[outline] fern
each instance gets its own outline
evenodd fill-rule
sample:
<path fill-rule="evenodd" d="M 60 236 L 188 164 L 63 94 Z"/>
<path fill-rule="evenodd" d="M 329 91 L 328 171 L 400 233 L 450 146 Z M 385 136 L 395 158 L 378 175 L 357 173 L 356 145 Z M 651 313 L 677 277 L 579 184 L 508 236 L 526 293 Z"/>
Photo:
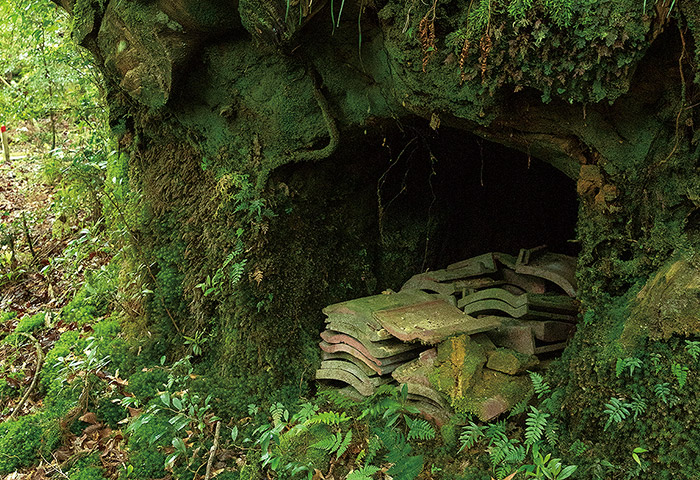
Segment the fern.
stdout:
<path fill-rule="evenodd" d="M 335 406 L 340 409 L 347 410 L 356 406 L 359 403 L 355 401 L 344 395 L 335 389 L 327 389 L 319 392 L 317 396 L 322 398 L 329 403 L 333 404 Z"/>
<path fill-rule="evenodd" d="M 604 432 L 611 425 L 613 421 L 619 423 L 629 416 L 630 412 L 629 410 L 630 404 L 613 397 L 611 397 L 610 401 L 605 405 L 606 409 L 605 408 L 604 413 L 608 414 L 608 419 L 604 428 Z"/>
<path fill-rule="evenodd" d="M 270 413 L 272 417 L 273 423 L 276 426 L 281 425 L 282 421 L 287 422 L 289 418 L 289 412 L 285 409 L 284 405 L 278 402 L 272 405 L 270 409 Z"/>
<path fill-rule="evenodd" d="M 671 392 L 669 387 L 669 383 L 662 383 L 655 385 L 654 390 L 656 397 L 662 400 L 665 404 L 669 404 L 668 400 Z"/>
<path fill-rule="evenodd" d="M 374 474 L 380 471 L 380 468 L 372 465 L 368 465 L 357 470 L 350 472 L 346 478 L 346 480 L 372 480 Z"/>
<path fill-rule="evenodd" d="M 394 480 L 413 480 L 421 473 L 424 464 L 424 460 L 422 456 L 409 456 L 399 460 L 386 472 L 388 476 Z"/>
<path fill-rule="evenodd" d="M 487 424 L 485 434 L 488 439 L 489 437 L 489 445 L 491 445 L 495 442 L 507 441 L 508 439 L 506 432 L 506 423 L 504 419 L 495 423 Z"/>
<path fill-rule="evenodd" d="M 394 465 L 385 473 L 395 480 L 413 480 L 419 475 L 423 467 L 423 456 L 411 456 L 411 446 L 406 441 L 405 437 L 400 431 L 393 429 L 383 429 L 378 435 L 383 445 L 388 451 L 385 457 L 386 462 Z"/>
<path fill-rule="evenodd" d="M 571 0 L 544 0 L 544 6 L 546 12 L 559 27 L 568 27 L 573 19 L 574 7 L 573 8 L 574 2 Z"/>
<path fill-rule="evenodd" d="M 545 435 L 548 444 L 552 447 L 557 447 L 559 441 L 558 424 L 553 421 L 548 422 L 545 428 Z"/>
<path fill-rule="evenodd" d="M 506 437 L 505 439 L 500 439 L 494 442 L 488 449 L 489 459 L 494 470 L 500 465 L 511 458 L 519 458 L 522 453 L 522 457 L 518 462 L 523 460 L 525 456 L 525 450 L 522 445 L 518 445 L 518 440 L 514 439 L 510 439 Z"/>
<path fill-rule="evenodd" d="M 529 396 L 528 398 L 524 399 L 516 404 L 511 410 L 508 416 L 508 418 L 512 418 L 517 416 L 525 412 L 527 408 L 530 398 Z"/>
<path fill-rule="evenodd" d="M 367 449 L 366 450 L 366 454 L 364 457 L 365 462 L 365 466 L 368 466 L 374 459 L 381 448 L 382 444 L 378 436 L 376 435 L 371 435 L 368 439 Z"/>
<path fill-rule="evenodd" d="M 519 21 L 524 19 L 527 12 L 532 6 L 534 0 L 511 0 L 508 5 L 507 9 L 508 13 L 514 20 Z"/>
<path fill-rule="evenodd" d="M 525 445 L 529 446 L 541 440 L 548 422 L 549 414 L 540 411 L 533 406 L 531 406 L 531 412 L 528 413 L 527 418 L 525 422 L 527 426 L 525 432 Z"/>
<path fill-rule="evenodd" d="M 335 453 L 336 459 L 340 458 L 346 451 L 352 440 L 352 431 L 350 430 L 343 436 L 342 431 L 323 438 L 309 447 L 324 450 L 331 454 Z"/>
<path fill-rule="evenodd" d="M 686 351 L 691 355 L 694 360 L 698 360 L 699 357 L 700 359 L 700 341 L 693 341 L 687 340 L 685 341 L 686 345 Z"/>
<path fill-rule="evenodd" d="M 547 395 L 551 392 L 551 388 L 547 382 L 545 382 L 543 376 L 535 372 L 528 372 L 532 382 L 534 390 L 538 397 L 538 398 L 542 398 L 543 396 Z"/>
<path fill-rule="evenodd" d="M 584 454 L 587 449 L 586 445 L 579 439 L 577 439 L 569 448 L 569 454 L 573 456 L 574 457 L 578 457 Z"/>
<path fill-rule="evenodd" d="M 630 408 L 634 414 L 632 418 L 636 421 L 639 415 L 643 414 L 646 411 L 647 405 L 643 398 L 642 399 L 640 395 L 636 394 L 633 398 L 631 405 L 630 403 Z"/>
<path fill-rule="evenodd" d="M 349 430 L 346 434 L 341 443 L 338 447 L 336 451 L 336 459 L 340 458 L 347 450 L 352 440 L 352 430 Z"/>
<path fill-rule="evenodd" d="M 309 425 L 322 424 L 330 426 L 336 426 L 348 421 L 352 419 L 344 412 L 327 411 L 316 414 L 310 418 L 305 422 L 305 425 Z"/>
<path fill-rule="evenodd" d="M 640 359 L 632 357 L 627 358 L 623 359 L 618 358 L 616 365 L 616 377 L 619 378 L 625 369 L 629 369 L 629 375 L 632 376 L 634 372 L 635 368 L 640 368 L 643 366 L 643 362 Z"/>
<path fill-rule="evenodd" d="M 296 414 L 292 416 L 292 422 L 299 422 L 304 423 L 317 414 L 319 407 L 309 402 L 304 402 L 301 406 L 300 410 Z"/>
<path fill-rule="evenodd" d="M 431 440 L 435 438 L 436 434 L 435 430 L 430 423 L 423 419 L 412 419 L 406 415 L 403 416 L 409 429 L 407 437 L 409 441 L 413 439 L 419 439 L 422 441 Z"/>
<path fill-rule="evenodd" d="M 471 449 L 484 435 L 487 428 L 486 426 L 479 426 L 470 421 L 469 425 L 465 426 L 459 438 L 461 446 L 458 452 L 461 452 L 464 448 Z"/>
<path fill-rule="evenodd" d="M 676 378 L 678 382 L 681 389 L 683 388 L 687 380 L 689 369 L 687 366 L 678 364 L 679 363 L 673 363 L 671 367 L 671 371 Z"/>

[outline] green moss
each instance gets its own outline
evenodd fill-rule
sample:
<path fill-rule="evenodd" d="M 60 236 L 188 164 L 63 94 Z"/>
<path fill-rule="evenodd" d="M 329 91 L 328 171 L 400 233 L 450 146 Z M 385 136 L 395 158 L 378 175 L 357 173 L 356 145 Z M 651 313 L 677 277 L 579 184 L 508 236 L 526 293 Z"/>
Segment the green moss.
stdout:
<path fill-rule="evenodd" d="M 69 480 L 106 480 L 105 473 L 102 468 L 96 467 L 86 467 L 88 468 L 81 469 L 69 475 Z"/>
<path fill-rule="evenodd" d="M 129 464 L 133 466 L 132 477 L 138 479 L 144 479 L 161 478 L 165 476 L 164 464 L 166 459 L 165 455 L 155 449 L 150 449 L 133 452 L 129 455 Z"/>
<path fill-rule="evenodd" d="M 31 415 L 0 423 L 0 474 L 8 474 L 20 468 L 32 465 L 39 460 L 40 456 L 49 456 L 51 451 L 56 447 L 60 439 L 58 433 L 58 422 L 44 415 Z"/>
<path fill-rule="evenodd" d="M 40 329 L 45 326 L 45 319 L 46 315 L 42 312 L 31 316 L 26 316 L 22 318 L 15 329 L 15 332 L 19 332 L 32 333 Z"/>
<path fill-rule="evenodd" d="M 164 388 L 164 384 L 168 381 L 168 373 L 164 369 L 156 368 L 151 369 L 147 369 L 135 373 L 129 377 L 129 381 L 128 390 L 144 404 L 154 397 L 160 391 Z"/>
<path fill-rule="evenodd" d="M 435 368 L 429 375 L 430 382 L 437 390 L 449 398 L 455 407 L 463 402 L 464 398 L 470 395 L 470 390 L 480 378 L 482 369 L 486 362 L 486 355 L 482 346 L 470 339 L 469 335 L 462 335 L 448 339 L 439 345 Z M 464 413 L 463 409 L 458 412 Z"/>

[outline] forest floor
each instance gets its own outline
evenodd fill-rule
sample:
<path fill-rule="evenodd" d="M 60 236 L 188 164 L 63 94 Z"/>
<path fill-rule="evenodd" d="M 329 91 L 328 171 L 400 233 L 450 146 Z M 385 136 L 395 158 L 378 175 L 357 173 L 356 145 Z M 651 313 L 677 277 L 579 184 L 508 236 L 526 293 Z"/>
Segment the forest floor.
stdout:
<path fill-rule="evenodd" d="M 63 333 L 72 330 L 88 330 L 92 327 L 61 319 L 61 310 L 84 284 L 86 272 L 98 270 L 112 258 L 100 237 L 91 234 L 97 227 L 78 198 L 72 198 L 71 185 L 62 178 L 70 167 L 60 159 L 52 159 L 41 153 L 13 153 L 10 162 L 0 162 L 0 422 L 25 415 L 43 407 L 43 395 L 34 381 L 45 357 Z M 44 458 L 37 467 L 7 475 L 6 479 L 40 479 L 61 471 L 62 462 L 84 447 L 88 438 L 74 435 L 52 458 Z M 28 325 L 43 321 L 41 328 L 33 329 L 30 335 L 11 336 L 12 332 L 23 330 L 21 324 Z M 94 423 L 86 422 L 95 432 Z"/>

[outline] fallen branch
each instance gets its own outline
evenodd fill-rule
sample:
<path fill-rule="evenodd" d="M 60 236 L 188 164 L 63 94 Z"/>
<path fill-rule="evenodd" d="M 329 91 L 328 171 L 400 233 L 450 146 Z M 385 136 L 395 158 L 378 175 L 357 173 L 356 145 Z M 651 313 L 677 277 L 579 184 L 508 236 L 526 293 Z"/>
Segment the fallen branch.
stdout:
<path fill-rule="evenodd" d="M 43 363 L 44 357 L 43 351 L 39 342 L 33 335 L 23 332 L 17 332 L 18 335 L 24 336 L 33 342 L 37 353 L 37 363 L 34 376 L 31 383 L 9 417 L 9 420 L 13 420 L 26 402 L 38 382 L 41 367 Z"/>
<path fill-rule="evenodd" d="M 215 431 L 214 442 L 210 450 L 209 458 L 207 464 L 205 475 L 205 480 L 210 480 L 211 476 L 211 471 L 215 455 L 218 448 L 220 433 L 221 420 L 216 423 Z"/>

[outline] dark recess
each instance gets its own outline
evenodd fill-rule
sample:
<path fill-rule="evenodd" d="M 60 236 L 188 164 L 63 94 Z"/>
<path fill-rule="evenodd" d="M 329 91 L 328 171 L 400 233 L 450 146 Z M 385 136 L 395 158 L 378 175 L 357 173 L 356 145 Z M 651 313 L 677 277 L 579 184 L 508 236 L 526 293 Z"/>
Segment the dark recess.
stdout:
<path fill-rule="evenodd" d="M 578 253 L 578 245 L 570 240 L 575 239 L 578 205 L 575 181 L 547 163 L 518 151 L 479 138 L 463 131 L 441 127 L 437 132 L 406 129 L 401 139 L 386 140 L 392 145 L 400 144 L 402 148 L 392 147 L 394 160 L 404 150 L 400 158 L 387 173 L 382 195 L 385 204 L 395 197 L 384 213 L 384 218 L 393 218 L 398 224 L 419 219 L 430 226 L 428 256 L 425 266 L 434 269 L 443 268 L 450 263 L 491 251 L 517 254 L 520 248 L 530 248 L 540 245 L 548 245 L 552 251 L 574 255 Z M 404 134 L 412 132 L 416 133 L 413 138 Z"/>

